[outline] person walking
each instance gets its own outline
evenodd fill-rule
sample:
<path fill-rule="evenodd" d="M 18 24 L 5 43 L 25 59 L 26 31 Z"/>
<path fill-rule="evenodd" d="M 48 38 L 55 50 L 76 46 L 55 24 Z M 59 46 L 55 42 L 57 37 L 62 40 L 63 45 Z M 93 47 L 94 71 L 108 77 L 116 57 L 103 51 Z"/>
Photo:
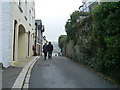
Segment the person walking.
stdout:
<path fill-rule="evenodd" d="M 50 41 L 49 44 L 47 46 L 48 55 L 48 59 L 52 59 L 52 56 L 53 46 Z"/>
<path fill-rule="evenodd" d="M 46 61 L 47 53 L 47 43 L 45 43 L 43 47 L 44 58 Z"/>

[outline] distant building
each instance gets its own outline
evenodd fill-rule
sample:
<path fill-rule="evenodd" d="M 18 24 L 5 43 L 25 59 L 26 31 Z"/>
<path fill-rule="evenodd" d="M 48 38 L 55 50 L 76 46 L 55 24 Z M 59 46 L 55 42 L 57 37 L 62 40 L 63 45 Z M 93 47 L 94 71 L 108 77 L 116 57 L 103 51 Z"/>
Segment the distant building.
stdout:
<path fill-rule="evenodd" d="M 35 32 L 35 46 L 36 50 L 35 51 L 37 55 L 42 55 L 42 48 L 43 44 L 42 41 L 43 43 L 42 36 L 43 38 L 43 33 L 45 30 L 44 25 L 42 25 L 42 21 L 40 20 L 36 20 L 35 23 L 36 27 Z"/>
<path fill-rule="evenodd" d="M 46 42 L 48 45 L 48 42 L 45 35 L 44 37 L 43 35 L 42 40 L 43 46 Z"/>
<path fill-rule="evenodd" d="M 0 33 L 0 36 L 2 36 L 2 47 L 0 47 L 0 51 L 2 51 L 2 61 L 3 67 L 7 67 L 11 65 L 16 61 L 22 58 L 26 58 L 32 56 L 33 54 L 32 46 L 34 45 L 35 27 L 35 5 L 34 0 L 30 0 L 30 2 L 27 0 L 2 0 L 2 1 L 0 0 L 0 4 L 3 4 L 1 5 L 0 5 L 2 8 L 0 11 L 1 14 L 2 12 L 2 15 L 0 15 L 2 18 L 1 20 L 0 18 L 0 22 L 2 22 L 2 24 L 0 24 L 0 31 L 2 34 Z"/>
<path fill-rule="evenodd" d="M 94 5 L 98 4 L 98 1 L 100 0 L 83 0 L 83 4 L 82 7 L 81 7 L 84 12 L 91 12 L 91 10 L 92 10 Z"/>
<path fill-rule="evenodd" d="M 59 56 L 59 53 L 61 52 L 57 51 L 54 47 L 52 56 Z"/>

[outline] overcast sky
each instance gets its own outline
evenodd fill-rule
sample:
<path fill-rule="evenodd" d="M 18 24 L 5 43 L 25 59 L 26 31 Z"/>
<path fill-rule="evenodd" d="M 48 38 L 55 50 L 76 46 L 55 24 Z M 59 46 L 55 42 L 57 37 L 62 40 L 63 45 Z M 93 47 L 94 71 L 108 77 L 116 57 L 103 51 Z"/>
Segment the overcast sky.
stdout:
<path fill-rule="evenodd" d="M 82 0 L 35 0 L 36 15 L 36 19 L 41 19 L 43 24 L 45 25 L 45 30 L 44 34 L 46 37 L 48 41 L 58 41 L 58 37 L 61 35 L 65 35 L 66 34 L 65 29 L 64 27 L 67 20 L 68 18 L 69 20 L 70 15 L 73 11 L 78 10 L 79 6 L 82 5 Z"/>

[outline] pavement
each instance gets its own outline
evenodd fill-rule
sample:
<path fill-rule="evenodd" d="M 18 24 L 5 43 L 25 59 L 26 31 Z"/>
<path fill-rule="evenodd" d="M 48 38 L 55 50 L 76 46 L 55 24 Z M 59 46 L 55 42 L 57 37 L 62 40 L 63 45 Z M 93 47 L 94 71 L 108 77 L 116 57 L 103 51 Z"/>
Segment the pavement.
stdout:
<path fill-rule="evenodd" d="M 26 75 L 33 62 L 34 62 L 40 57 L 38 56 L 34 56 L 24 59 L 18 59 L 18 61 L 14 62 L 14 64 L 8 68 L 6 68 L 2 69 L 2 84 L 1 83 L 0 86 L 1 84 L 3 89 L 4 88 L 22 88 L 22 86 L 24 82 Z"/>
<path fill-rule="evenodd" d="M 53 57 L 53 59 L 47 60 L 43 60 L 45 59 L 41 58 L 37 61 L 32 69 L 31 74 L 30 80 L 29 82 L 29 86 L 30 90 L 32 88 L 116 88 L 116 86 L 115 84 L 110 82 L 106 80 L 102 77 L 98 75 L 93 71 L 92 71 L 88 68 L 84 67 L 77 63 L 76 63 L 69 59 L 65 57 Z"/>

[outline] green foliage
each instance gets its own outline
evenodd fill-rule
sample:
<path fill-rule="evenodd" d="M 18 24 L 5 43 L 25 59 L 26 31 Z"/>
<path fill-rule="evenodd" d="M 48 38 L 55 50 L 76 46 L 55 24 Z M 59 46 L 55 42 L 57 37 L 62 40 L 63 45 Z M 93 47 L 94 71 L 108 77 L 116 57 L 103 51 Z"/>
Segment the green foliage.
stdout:
<path fill-rule="evenodd" d="M 82 16 L 87 16 L 91 14 L 88 12 L 80 12 L 81 13 L 78 15 Z"/>
<path fill-rule="evenodd" d="M 78 53 L 82 53 L 86 58 L 88 54 L 85 53 L 88 52 L 89 52 L 90 55 L 95 55 L 93 56 L 97 58 L 95 59 L 97 60 L 93 61 L 97 69 L 98 70 L 112 78 L 117 81 L 120 82 L 120 56 L 119 58 L 120 50 L 120 3 L 116 2 L 117 3 L 110 2 L 108 3 L 100 3 L 100 5 L 96 5 L 93 10 L 92 13 L 92 17 L 91 19 L 91 14 L 89 18 L 89 13 L 85 13 L 77 11 L 73 12 L 70 17 L 70 18 L 66 23 L 65 28 L 67 35 L 61 35 L 59 38 L 59 45 L 61 49 L 64 47 L 65 47 L 66 43 L 70 41 L 70 40 L 74 41 L 74 47 L 73 51 L 76 53 L 74 57 L 76 58 L 76 57 L 81 54 Z M 84 44 L 83 45 L 83 41 L 81 41 L 79 37 L 85 38 L 88 39 L 88 43 Z M 80 16 L 88 16 L 87 18 L 83 19 L 79 22 L 77 22 L 77 20 L 79 17 Z M 86 26 L 88 25 L 87 29 L 89 29 L 90 30 L 86 30 Z M 81 56 L 76 59 L 80 60 Z M 92 26 L 92 22 L 94 23 Z M 82 48 L 80 47 L 84 47 L 84 49 Z M 92 29 L 92 30 L 90 29 L 91 27 Z M 90 62 L 92 61 L 90 60 L 89 60 Z M 77 48 L 79 47 L 80 49 Z M 81 50 L 83 51 L 78 51 Z M 94 21 L 91 21 L 92 20 Z M 91 54 L 92 53 L 94 54 Z"/>
<path fill-rule="evenodd" d="M 109 76 L 118 81 L 120 81 L 120 56 L 119 58 L 120 50 L 120 15 L 119 17 L 120 13 L 120 3 L 114 3 L 108 2 L 110 3 L 102 3 L 95 8 L 92 13 L 94 22 L 93 32 L 94 34 L 95 39 L 96 37 L 96 42 L 99 46 L 98 45 L 97 58 L 97 69 Z"/>
<path fill-rule="evenodd" d="M 74 42 L 75 45 L 77 43 L 77 39 L 78 39 L 76 35 L 76 34 L 80 27 L 84 25 L 85 22 L 84 21 L 81 23 L 77 23 L 77 18 L 78 20 L 79 16 L 87 16 L 90 14 L 87 12 L 82 12 L 77 11 L 73 12 L 70 16 L 70 20 L 69 18 L 68 21 L 66 23 L 65 27 L 67 35 L 67 41 L 71 40 L 75 41 Z"/>
<path fill-rule="evenodd" d="M 75 32 L 76 28 L 77 14 L 80 12 L 76 11 L 74 12 L 73 12 L 71 16 L 70 17 L 70 18 L 66 23 L 65 27 L 67 34 L 68 39 L 67 37 L 68 41 L 71 40 L 77 41 L 74 39 L 76 39 L 75 36 L 76 30 Z"/>
<path fill-rule="evenodd" d="M 66 37 L 68 36 L 64 35 L 62 35 L 60 36 L 58 42 L 59 40 L 58 44 L 61 49 L 63 48 L 65 43 L 66 43 Z"/>

